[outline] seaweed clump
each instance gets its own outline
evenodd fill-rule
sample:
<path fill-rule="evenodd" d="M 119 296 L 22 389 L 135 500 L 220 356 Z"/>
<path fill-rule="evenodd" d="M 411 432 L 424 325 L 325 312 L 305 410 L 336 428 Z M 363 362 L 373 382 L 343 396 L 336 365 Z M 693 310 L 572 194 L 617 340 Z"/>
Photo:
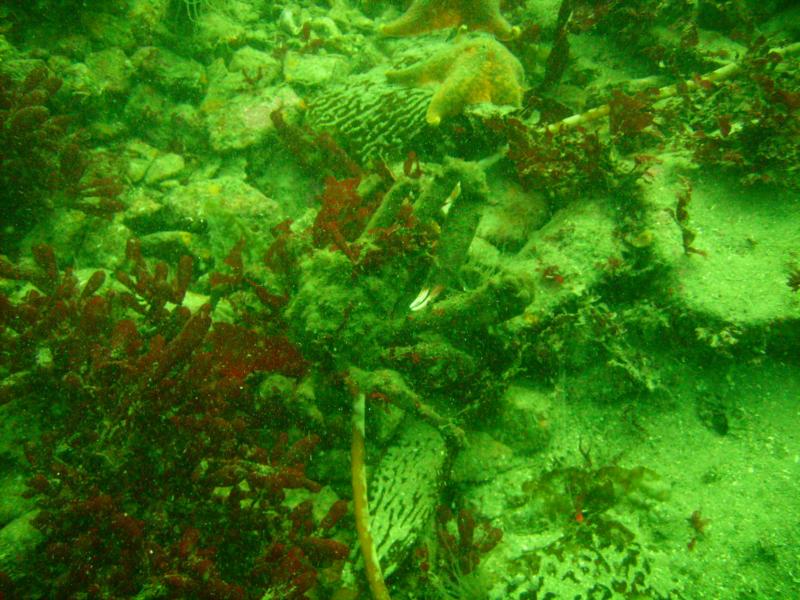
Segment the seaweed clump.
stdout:
<path fill-rule="evenodd" d="M 766 183 L 793 190 L 799 189 L 800 152 L 797 141 L 800 136 L 800 80 L 798 58 L 789 54 L 770 49 L 766 38 L 759 38 L 752 43 L 742 65 L 741 75 L 737 80 L 718 83 L 704 82 L 701 95 L 683 95 L 683 101 L 689 115 L 692 134 L 688 144 L 699 164 L 715 166 L 738 177 L 744 185 Z"/>
<path fill-rule="evenodd" d="M 488 591 L 489 576 L 478 568 L 482 560 L 502 541 L 503 532 L 488 521 L 477 516 L 472 509 L 463 507 L 455 514 L 448 506 L 440 506 L 436 512 L 435 541 L 418 546 L 414 553 L 414 561 L 418 570 L 416 585 L 420 588 L 421 598 L 476 598 L 485 597 Z"/>
<path fill-rule="evenodd" d="M 7 74 L 0 74 L 0 187 L 4 190 L 0 205 L 9 227 L 0 232 L 0 247 L 7 249 L 9 244 L 16 244 L 49 207 L 58 204 L 96 216 L 109 217 L 124 207 L 116 198 L 122 193 L 122 186 L 116 178 L 99 174 L 98 164 L 89 157 L 84 136 L 72 127 L 72 118 L 55 110 L 52 100 L 62 85 L 62 81 L 43 64 L 31 70 L 23 80 L 15 80 Z"/>
<path fill-rule="evenodd" d="M 329 592 L 349 548 L 335 524 L 347 514 L 348 503 L 329 493 L 319 501 L 323 484 L 307 476 L 306 469 L 321 436 L 288 426 L 282 392 L 259 393 L 255 379 L 300 377 L 307 367 L 293 346 L 274 332 L 281 325 L 263 314 L 250 326 L 215 321 L 209 303 L 191 310 L 183 304 L 194 273 L 191 259 L 185 258 L 175 267 L 144 260 L 135 241 L 128 244 L 128 266 L 117 272 L 114 283 L 99 269 L 82 282 L 71 268 L 62 269 L 51 247 L 35 246 L 33 264 L 0 260 L 6 294 L 0 294 L 0 368 L 7 375 L 0 390 L 0 403 L 32 416 L 45 433 L 39 436 L 26 432 L 27 495 L 36 500 L 37 512 L 31 523 L 42 534 L 38 548 L 0 582 L 0 597 L 115 597 L 248 599 L 261 597 L 304 598 L 312 590 Z"/>

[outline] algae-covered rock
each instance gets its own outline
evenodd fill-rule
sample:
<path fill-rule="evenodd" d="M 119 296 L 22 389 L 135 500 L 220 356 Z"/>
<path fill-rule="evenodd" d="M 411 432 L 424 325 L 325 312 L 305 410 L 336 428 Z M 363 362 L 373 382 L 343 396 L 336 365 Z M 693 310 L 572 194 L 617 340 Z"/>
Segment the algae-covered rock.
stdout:
<path fill-rule="evenodd" d="M 206 74 L 203 65 L 192 59 L 183 57 L 167 49 L 153 46 L 147 46 L 138 49 L 133 56 L 132 61 L 149 82 L 153 83 L 170 96 L 178 98 L 198 98 L 206 88 Z"/>
<path fill-rule="evenodd" d="M 158 150 L 141 140 L 133 139 L 126 144 L 125 155 L 128 161 L 127 166 L 127 176 L 133 183 L 137 183 L 143 179 L 149 168 L 158 155 Z"/>
<path fill-rule="evenodd" d="M 134 68 L 132 63 L 120 48 L 110 48 L 97 52 L 93 52 L 86 57 L 85 62 L 87 66 L 96 78 L 101 93 L 123 94 L 129 91 Z"/>
<path fill-rule="evenodd" d="M 247 28 L 233 16 L 219 10 L 214 10 L 206 6 L 194 23 L 194 29 L 193 42 L 197 50 L 214 54 L 229 52 L 231 47 L 241 46 L 247 36 Z"/>
<path fill-rule="evenodd" d="M 29 489 L 25 483 L 28 478 L 28 474 L 22 470 L 10 469 L 0 479 L 0 528 L 1 528 L 33 509 L 36 501 L 31 498 L 26 498 L 22 495 Z M 5 467 L 10 467 L 13 460 L 8 454 L 2 453 L 0 459 Z"/>
<path fill-rule="evenodd" d="M 174 178 L 181 174 L 185 168 L 185 161 L 181 155 L 174 153 L 168 153 L 157 157 L 150 165 L 146 173 L 145 178 L 146 183 L 151 184 L 156 184 L 165 180 Z"/>
<path fill-rule="evenodd" d="M 112 14 L 95 10 L 82 10 L 78 15 L 85 32 L 94 42 L 100 44 L 104 47 L 118 47 L 128 51 L 134 49 L 137 43 L 133 30 L 133 22 L 122 15 Z"/>
<path fill-rule="evenodd" d="M 297 52 L 288 52 L 284 60 L 284 77 L 287 82 L 312 87 L 340 80 L 350 72 L 349 62 L 345 56 L 330 54 L 304 54 Z"/>
<path fill-rule="evenodd" d="M 246 46 L 237 50 L 234 54 L 228 66 L 229 71 L 234 72 L 242 72 L 246 74 L 253 80 L 262 85 L 268 85 L 274 81 L 280 74 L 281 68 L 280 62 L 269 53 L 254 48 L 250 46 Z"/>
<path fill-rule="evenodd" d="M 220 58 L 208 68 L 209 86 L 201 107 L 212 149 L 219 151 L 239 150 L 261 143 L 274 129 L 270 115 L 275 111 L 294 112 L 301 103 L 300 98 L 288 86 L 271 86 L 278 73 L 279 67 L 275 60 L 252 48 L 243 48 L 234 55 L 229 69 Z"/>
<path fill-rule="evenodd" d="M 87 265 L 103 265 L 116 264 L 124 254 L 126 240 L 131 236 L 131 232 L 119 218 L 108 222 L 80 211 L 67 208 L 57 208 L 44 216 L 24 239 L 23 246 L 26 252 L 38 244 L 45 243 L 52 247 L 57 257 L 69 257 L 78 264 Z"/>
<path fill-rule="evenodd" d="M 169 264 L 177 264 L 180 258 L 185 255 L 192 256 L 196 251 L 195 234 L 184 231 L 161 231 L 145 235 L 139 238 L 143 255 L 154 257 L 165 261 Z"/>
<path fill-rule="evenodd" d="M 14 55 L 16 51 L 14 47 L 10 44 L 4 35 L 0 34 L 0 60 L 5 61 L 9 59 Z"/>
<path fill-rule="evenodd" d="M 513 450 L 484 431 L 467 434 L 466 445 L 457 455 L 453 463 L 451 480 L 460 484 L 490 481 L 497 477 L 499 473 L 508 470 L 514 460 L 514 454 Z"/>
<path fill-rule="evenodd" d="M 553 417 L 550 394 L 542 391 L 512 384 L 506 391 L 499 403 L 496 421 L 496 435 L 499 440 L 518 450 L 533 453 L 542 451 L 547 448 L 552 436 L 551 427 L 551 421 Z"/>
<path fill-rule="evenodd" d="M 419 341 L 409 346 L 394 346 L 383 354 L 384 361 L 395 365 L 406 373 L 413 375 L 413 379 L 424 389 L 434 391 L 448 388 L 454 385 L 465 387 L 475 382 L 482 372 L 483 366 L 476 358 L 451 344 L 444 336 L 430 335 L 421 335 Z"/>
<path fill-rule="evenodd" d="M 90 67 L 84 63 L 75 63 L 67 66 L 61 71 L 64 76 L 64 90 L 68 92 L 70 96 L 82 98 L 89 106 L 96 105 L 102 92 L 103 81 L 99 77 L 95 75 Z M 56 64 L 56 60 L 51 60 L 50 65 Z"/>
<path fill-rule="evenodd" d="M 268 88 L 251 95 L 237 95 L 227 100 L 217 99 L 205 101 L 203 107 L 206 114 L 206 124 L 212 148 L 221 152 L 244 149 L 261 143 L 275 130 L 270 116 L 273 112 L 286 109 L 293 110 L 299 105 L 300 99 L 289 87 L 281 88 Z"/>
<path fill-rule="evenodd" d="M 42 68 L 45 64 L 44 60 L 29 58 L 18 58 L 11 55 L 8 60 L 0 61 L 0 73 L 10 78 L 14 81 L 22 81 L 34 71 Z"/>
<path fill-rule="evenodd" d="M 123 113 L 127 122 L 136 124 L 137 131 L 151 143 L 159 145 L 159 141 L 165 138 L 162 128 L 166 126 L 168 113 L 172 105 L 167 96 L 152 85 L 141 83 L 134 86 L 125 105 Z"/>
<path fill-rule="evenodd" d="M 164 19 L 168 17 L 170 7 L 173 3 L 169 0 L 131 0 L 128 14 L 131 20 L 136 26 L 137 30 L 151 31 L 159 26 Z"/>
<path fill-rule="evenodd" d="M 381 279 L 369 277 L 362 277 L 355 287 L 352 282 L 353 264 L 343 252 L 318 249 L 314 255 L 301 261 L 302 274 L 297 291 L 287 308 L 286 317 L 307 352 L 312 355 L 319 353 L 325 355 L 332 354 L 344 361 L 351 361 L 363 365 L 375 362 L 385 339 L 391 330 L 387 315 L 397 301 L 397 290 L 389 288 Z"/>
<path fill-rule="evenodd" d="M 618 223 L 613 199 L 605 197 L 593 199 L 583 199 L 572 203 L 555 213 L 546 225 L 532 234 L 528 242 L 506 266 L 507 272 L 514 274 L 536 292 L 526 312 L 529 319 L 534 320 L 552 315 L 556 308 L 582 295 L 602 281 L 606 272 L 595 267 L 613 261 L 622 261 L 624 245 L 615 232 Z"/>
<path fill-rule="evenodd" d="M 247 250 L 255 256 L 261 256 L 271 241 L 270 229 L 284 219 L 283 215 L 277 203 L 243 181 L 233 176 L 224 176 L 218 178 L 195 182 L 173 189 L 163 200 L 166 221 L 181 222 L 207 227 L 205 234 L 193 238 L 197 244 L 194 250 L 194 255 L 224 257 L 240 239 L 245 239 Z"/>
<path fill-rule="evenodd" d="M 29 400 L 28 395 L 16 393 L 14 400 L 0 407 L 0 529 L 34 508 L 35 499 L 23 498 L 22 494 L 29 489 L 25 483 L 30 476 L 29 463 L 25 457 L 23 439 L 30 439 L 40 434 L 41 428 L 34 413 L 27 411 L 20 411 L 18 407 L 26 405 Z M 13 389 L 14 380 L 23 380 L 30 377 L 32 373 L 19 372 L 14 376 L 8 377 L 4 375 L 0 387 L 7 398 L 7 389 Z M 21 386 L 23 390 L 27 386 Z"/>
<path fill-rule="evenodd" d="M 516 182 L 500 176 L 492 176 L 488 178 L 493 203 L 484 208 L 476 235 L 485 240 L 504 252 L 517 251 L 523 247 L 533 232 L 544 225 L 549 215 L 549 208 L 543 195 L 526 191 Z"/>
<path fill-rule="evenodd" d="M 22 574 L 27 574 L 26 560 L 29 555 L 43 539 L 43 535 L 32 523 L 39 512 L 35 510 L 27 513 L 10 522 L 0 529 L 0 570 L 13 580 Z"/>

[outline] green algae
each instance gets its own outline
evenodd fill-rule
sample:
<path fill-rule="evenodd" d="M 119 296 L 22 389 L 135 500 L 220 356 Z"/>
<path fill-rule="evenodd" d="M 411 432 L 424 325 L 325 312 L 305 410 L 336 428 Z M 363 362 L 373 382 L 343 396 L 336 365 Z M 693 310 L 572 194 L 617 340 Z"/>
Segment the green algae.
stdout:
<path fill-rule="evenodd" d="M 432 91 L 396 85 L 384 77 L 454 44 L 450 31 L 388 40 L 377 32 L 409 3 L 346 0 L 282 2 L 133 0 L 57 3 L 41 1 L 0 8 L 0 163 L 7 202 L 0 245 L 0 463 L 4 467 L 0 538 L 0 596 L 39 597 L 96 593 L 118 597 L 368 597 L 354 534 L 349 513 L 328 527 L 325 514 L 339 499 L 350 499 L 350 385 L 367 398 L 367 455 L 375 489 L 377 530 L 397 548 L 381 553 L 393 597 L 460 598 L 792 598 L 797 596 L 798 412 L 797 344 L 800 303 L 794 279 L 800 257 L 797 184 L 798 12 L 789 2 L 507 2 L 502 13 L 521 35 L 505 44 L 527 72 L 522 107 L 475 106 L 431 129 L 423 122 Z M 436 505 L 468 510 L 504 534 L 466 570 L 452 567 L 470 553 L 469 545 L 435 534 Z M 63 131 L 89 166 L 79 173 L 43 125 L 64 114 Z M 96 211 L 105 176 L 124 186 L 119 210 Z M 607 118 L 587 120 L 568 134 L 552 124 L 607 104 Z M 62 84 L 42 95 L 26 78 L 43 69 Z M 140 238 L 141 261 L 125 254 L 132 237 Z M 712 81 L 707 74 L 728 66 L 733 76 Z M 99 289 L 89 285 L 95 270 L 107 274 Z M 675 95 L 660 97 L 654 90 L 677 84 Z M 89 555 L 98 562 L 95 572 L 80 570 Z"/>

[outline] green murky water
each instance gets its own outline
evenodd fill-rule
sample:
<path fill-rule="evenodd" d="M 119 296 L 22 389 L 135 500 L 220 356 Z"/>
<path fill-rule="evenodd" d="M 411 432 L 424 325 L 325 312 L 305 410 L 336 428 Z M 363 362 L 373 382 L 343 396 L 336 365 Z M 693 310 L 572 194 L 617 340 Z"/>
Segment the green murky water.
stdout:
<path fill-rule="evenodd" d="M 33 0 L 0 6 L 0 598 L 414 599 L 793 598 L 800 596 L 800 369 L 800 10 L 790 1 L 643 0 L 295 0 Z"/>

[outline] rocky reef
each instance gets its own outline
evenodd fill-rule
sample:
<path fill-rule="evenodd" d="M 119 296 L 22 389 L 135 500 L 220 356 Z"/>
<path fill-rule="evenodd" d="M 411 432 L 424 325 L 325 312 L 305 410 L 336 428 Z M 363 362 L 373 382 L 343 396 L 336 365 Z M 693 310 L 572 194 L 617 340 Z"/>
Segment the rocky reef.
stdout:
<path fill-rule="evenodd" d="M 800 13 L 788 2 L 585 1 L 131 0 L 62 3 L 41 0 L 0 8 L 0 386 L 0 597 L 262 599 L 795 597 L 797 531 L 785 523 L 797 507 L 800 286 L 798 111 L 800 107 Z"/>

